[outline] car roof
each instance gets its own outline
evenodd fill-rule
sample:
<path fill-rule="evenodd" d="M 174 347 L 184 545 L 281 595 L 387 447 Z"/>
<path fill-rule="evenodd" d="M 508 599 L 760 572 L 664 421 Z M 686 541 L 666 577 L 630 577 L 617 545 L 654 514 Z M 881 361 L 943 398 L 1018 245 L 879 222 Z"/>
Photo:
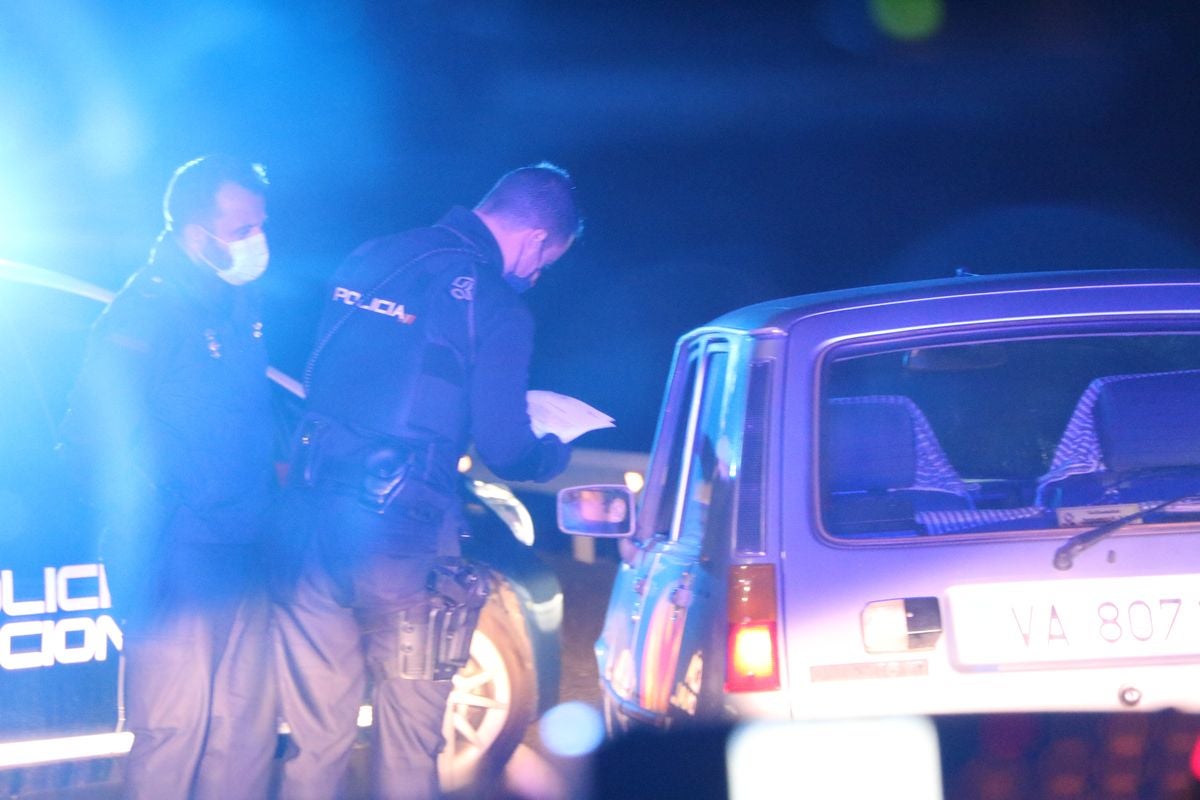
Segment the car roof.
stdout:
<path fill-rule="evenodd" d="M 835 309 L 848 309 L 909 300 L 958 297 L 1003 292 L 1043 291 L 1056 288 L 1200 285 L 1200 269 L 1131 269 L 1127 270 L 1085 270 L 1034 272 L 985 275 L 962 274 L 952 277 L 903 283 L 881 284 L 780 298 L 733 310 L 690 332 L 686 338 L 710 329 L 739 333 L 782 334 L 798 320 Z"/>

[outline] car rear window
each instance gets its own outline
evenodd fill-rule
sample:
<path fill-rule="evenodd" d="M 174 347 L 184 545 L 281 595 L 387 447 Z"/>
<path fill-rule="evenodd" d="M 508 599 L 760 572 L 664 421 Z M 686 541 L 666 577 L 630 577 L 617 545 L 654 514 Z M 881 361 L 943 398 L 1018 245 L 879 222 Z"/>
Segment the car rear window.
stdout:
<path fill-rule="evenodd" d="M 819 494 L 825 531 L 840 538 L 977 535 L 1087 526 L 1153 508 L 1140 522 L 1171 522 L 1200 520 L 1200 347 L 1200 338 L 1189 333 L 1103 333 L 947 342 L 929 341 L 834 350 L 824 363 L 819 416 Z"/>

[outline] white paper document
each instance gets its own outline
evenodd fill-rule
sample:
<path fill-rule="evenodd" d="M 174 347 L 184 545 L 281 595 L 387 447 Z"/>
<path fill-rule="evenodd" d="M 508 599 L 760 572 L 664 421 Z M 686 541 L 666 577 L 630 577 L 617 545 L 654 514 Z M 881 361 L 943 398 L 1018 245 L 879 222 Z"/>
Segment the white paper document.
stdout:
<path fill-rule="evenodd" d="M 527 406 L 533 432 L 539 437 L 552 433 L 564 442 L 569 442 L 583 434 L 593 430 L 615 427 L 614 419 L 576 398 L 544 390 L 529 390 L 527 394 Z"/>

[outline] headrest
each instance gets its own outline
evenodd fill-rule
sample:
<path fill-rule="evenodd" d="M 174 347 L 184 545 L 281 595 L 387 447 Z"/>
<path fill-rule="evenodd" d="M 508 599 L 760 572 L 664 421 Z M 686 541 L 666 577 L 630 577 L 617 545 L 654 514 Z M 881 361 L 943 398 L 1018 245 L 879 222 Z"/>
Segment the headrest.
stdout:
<path fill-rule="evenodd" d="M 1200 464 L 1200 371 L 1179 372 L 1124 376 L 1105 383 L 1100 389 L 1095 408 L 1096 429 L 1106 469 L 1116 472 Z"/>
<path fill-rule="evenodd" d="M 909 411 L 904 405 L 887 403 L 831 403 L 825 407 L 826 416 L 822 439 L 822 468 L 827 491 L 881 491 L 912 486 L 916 481 L 917 455 L 913 423 Z"/>

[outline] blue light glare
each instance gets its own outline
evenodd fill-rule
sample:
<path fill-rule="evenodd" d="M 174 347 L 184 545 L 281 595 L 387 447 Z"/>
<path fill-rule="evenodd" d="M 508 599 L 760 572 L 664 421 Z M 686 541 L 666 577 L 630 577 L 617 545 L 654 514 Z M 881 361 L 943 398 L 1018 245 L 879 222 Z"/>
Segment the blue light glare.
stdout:
<path fill-rule="evenodd" d="M 145 148 L 145 135 L 132 110 L 118 94 L 98 86 L 93 95 L 84 102 L 80 111 L 81 128 L 89 132 L 81 139 L 80 146 L 95 173 L 104 176 L 123 176 L 131 172 L 136 165 L 139 155 Z"/>
<path fill-rule="evenodd" d="M 586 755 L 593 751 L 603 742 L 605 734 L 602 718 L 599 712 L 590 705 L 577 701 L 571 701 L 552 708 L 539 721 L 539 735 L 546 748 L 556 755 L 567 757 L 576 757 Z"/>

